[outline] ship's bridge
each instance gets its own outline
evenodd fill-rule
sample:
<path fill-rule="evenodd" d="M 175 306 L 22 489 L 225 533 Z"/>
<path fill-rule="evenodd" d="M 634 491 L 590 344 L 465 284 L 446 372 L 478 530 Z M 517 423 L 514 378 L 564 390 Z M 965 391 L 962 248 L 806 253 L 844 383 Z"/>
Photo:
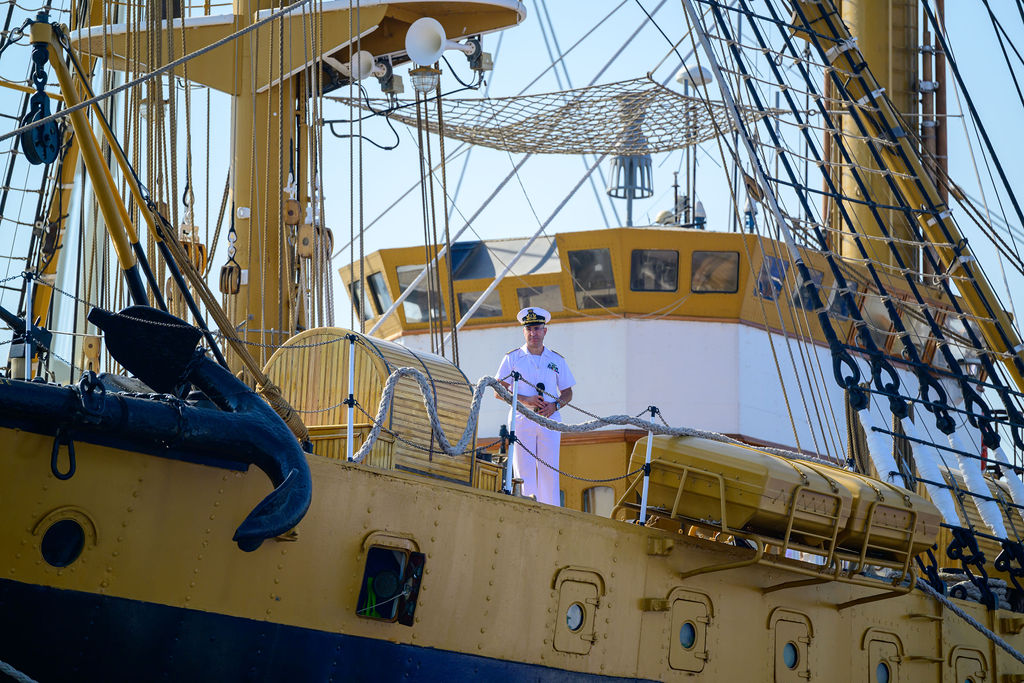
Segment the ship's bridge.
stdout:
<path fill-rule="evenodd" d="M 546 344 L 567 358 L 578 382 L 573 403 L 597 415 L 636 414 L 655 404 L 670 423 L 718 431 L 755 443 L 796 447 L 794 424 L 803 450 L 815 451 L 810 423 L 816 409 L 842 415 L 845 399 L 832 377 L 832 363 L 812 298 L 797 288 L 795 269 L 782 244 L 756 235 L 663 227 L 636 227 L 564 233 L 538 238 L 524 250 L 526 238 L 453 243 L 450 261 L 442 256 L 436 272 L 412 285 L 424 267 L 423 246 L 380 250 L 367 256 L 360 284 L 358 264 L 341 268 L 341 276 L 370 332 L 396 341 L 418 350 L 437 350 L 436 320 L 442 319 L 446 337 L 453 321 L 463 321 L 458 334 L 459 366 L 470 380 L 495 373 L 503 353 L 524 343 L 514 315 L 525 306 L 541 306 L 554 314 Z M 857 291 L 856 302 L 880 349 L 895 352 L 899 345 L 880 296 L 856 264 L 844 264 L 844 277 Z M 824 258 L 809 249 L 803 255 L 840 340 L 856 343 L 853 325 Z M 888 293 L 904 308 L 906 324 L 925 362 L 931 362 L 936 348 L 903 280 L 881 276 Z M 480 437 L 496 434 L 508 408 L 496 400 L 484 400 Z M 814 377 L 818 404 L 805 411 L 798 388 Z M 960 323 L 946 314 L 937 296 L 926 300 L 941 325 L 954 327 Z M 511 268 L 474 311 L 470 309 L 511 263 Z M 413 290 L 389 317 L 380 318 L 411 285 Z M 590 419 L 569 409 L 562 414 L 567 423 Z M 783 396 L 780 379 L 791 392 Z M 452 356 L 449 339 L 443 353 Z M 456 315 L 448 316 L 453 301 Z"/>

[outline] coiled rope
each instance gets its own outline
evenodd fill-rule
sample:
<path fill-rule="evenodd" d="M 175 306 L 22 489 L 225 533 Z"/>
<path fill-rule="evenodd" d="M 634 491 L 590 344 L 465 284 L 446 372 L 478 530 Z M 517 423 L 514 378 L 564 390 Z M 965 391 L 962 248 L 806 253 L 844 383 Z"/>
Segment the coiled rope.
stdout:
<path fill-rule="evenodd" d="M 440 422 L 428 378 L 420 371 L 411 367 L 402 367 L 391 373 L 385 382 L 372 429 L 366 440 L 353 456 L 354 461 L 361 462 L 373 447 L 380 434 L 398 382 L 403 377 L 411 377 L 416 380 L 429 418 L 431 428 L 443 452 L 452 456 L 465 453 L 468 445 L 474 438 L 482 399 L 487 388 L 493 388 L 504 401 L 511 402 L 511 394 L 499 380 L 491 376 L 485 376 L 479 379 L 474 388 L 468 422 L 457 443 L 453 447 Z M 608 426 L 632 426 L 658 435 L 679 436 L 692 436 L 747 447 L 744 443 L 720 433 L 685 427 L 671 427 L 625 414 L 606 416 L 575 424 L 565 424 L 542 416 L 520 403 L 515 407 L 522 416 L 550 430 L 566 433 L 582 433 Z M 834 464 L 820 458 L 816 458 L 784 449 L 758 447 L 764 452 L 787 458 L 829 465 Z"/>

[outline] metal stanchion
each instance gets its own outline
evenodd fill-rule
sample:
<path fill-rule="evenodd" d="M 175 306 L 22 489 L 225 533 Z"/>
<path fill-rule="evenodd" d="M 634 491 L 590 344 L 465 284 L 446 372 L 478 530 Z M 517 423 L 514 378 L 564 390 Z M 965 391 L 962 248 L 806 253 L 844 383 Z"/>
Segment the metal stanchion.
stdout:
<path fill-rule="evenodd" d="M 355 334 L 348 334 L 345 338 L 350 342 L 348 357 L 348 383 L 349 393 L 347 398 L 344 402 L 347 407 L 347 428 L 346 432 L 347 444 L 347 460 L 352 462 L 354 451 L 354 424 L 353 426 L 355 401 L 354 396 L 354 379 L 355 345 L 357 338 Z"/>
<path fill-rule="evenodd" d="M 512 409 L 510 415 L 508 427 L 510 448 L 506 459 L 503 491 L 507 494 L 513 493 L 513 454 L 512 450 L 515 446 L 516 441 L 515 426 L 518 398 L 518 382 L 521 378 L 520 374 L 514 371 L 511 375 L 512 379 L 512 398 L 511 403 Z"/>
<path fill-rule="evenodd" d="M 32 321 L 33 309 L 34 281 L 32 273 L 25 271 L 26 285 L 26 301 L 25 334 L 24 350 L 25 358 L 25 379 L 30 381 L 32 378 L 33 342 L 33 319 Z"/>
<path fill-rule="evenodd" d="M 641 505 L 639 520 L 639 524 L 643 525 L 646 521 L 646 517 L 648 498 L 648 492 L 651 467 L 650 466 L 653 443 L 653 432 L 648 429 L 646 455 L 644 467 L 644 478 L 642 490 Z M 649 406 L 647 410 L 651 413 L 651 421 L 653 422 L 655 415 L 659 412 L 657 407 L 653 406 Z"/>

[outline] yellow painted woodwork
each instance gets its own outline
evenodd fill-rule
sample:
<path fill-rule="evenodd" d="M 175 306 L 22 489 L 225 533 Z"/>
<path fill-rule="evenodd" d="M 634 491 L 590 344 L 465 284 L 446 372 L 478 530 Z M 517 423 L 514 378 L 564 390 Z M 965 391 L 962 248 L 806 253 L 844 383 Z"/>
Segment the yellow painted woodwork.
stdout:
<path fill-rule="evenodd" d="M 347 424 L 338 425 L 316 425 L 308 427 L 314 454 L 326 457 L 343 460 L 347 459 Z M 395 439 L 393 435 L 382 431 L 379 435 L 373 447 L 364 461 L 366 465 L 383 469 L 392 469 L 394 465 L 393 451 Z M 354 423 L 353 440 L 353 452 L 357 451 L 365 442 L 372 428 L 372 422 Z"/>
<path fill-rule="evenodd" d="M 559 459 L 560 467 L 564 472 L 580 473 L 589 479 L 612 480 L 631 470 L 628 466 L 634 443 L 647 433 L 639 430 L 629 429 L 625 430 L 606 430 L 582 433 L 564 433 L 561 438 Z M 584 497 L 587 490 L 596 486 L 611 488 L 613 502 L 621 498 L 630 482 L 621 478 L 611 481 L 598 483 L 582 481 L 565 476 L 560 476 L 560 488 L 564 493 L 564 506 L 576 510 L 584 511 Z M 482 443 L 494 440 L 481 438 Z"/>
<path fill-rule="evenodd" d="M 480 459 L 474 459 L 473 464 L 473 487 L 488 491 L 496 492 L 501 490 L 503 485 L 503 467 L 500 463 L 490 462 Z"/>
<path fill-rule="evenodd" d="M 309 224 L 303 224 L 298 228 L 297 232 L 296 249 L 299 256 L 307 259 L 313 257 L 314 247 L 314 227 Z"/>
<path fill-rule="evenodd" d="M 196 227 L 192 225 L 181 225 L 179 231 L 179 243 L 184 253 L 197 272 L 202 273 L 206 273 L 208 255 L 207 254 L 207 247 L 198 238 L 198 233 Z"/>
<path fill-rule="evenodd" d="M 313 48 L 309 15 L 296 11 L 264 26 L 235 43 L 230 42 L 188 61 L 186 66 L 175 69 L 174 73 L 222 92 L 235 95 L 244 94 L 244 76 L 224 66 L 234 63 L 240 50 L 248 63 L 250 52 L 260 45 L 267 53 L 265 58 L 256 60 L 255 90 L 262 91 L 279 82 L 283 64 L 285 78 L 290 77 L 308 67 L 317 53 L 332 54 L 348 44 L 350 22 L 348 5 L 343 8 L 324 11 L 316 21 L 323 21 L 324 43 L 318 48 Z M 128 31 L 127 25 L 109 26 L 105 37 L 101 27 L 80 31 L 73 36 L 73 44 L 82 52 L 108 60 L 110 69 L 125 70 L 131 67 L 145 71 L 162 65 L 141 63 L 132 60 L 132 55 L 149 55 L 149 31 Z M 162 22 L 159 46 L 152 47 L 161 54 L 181 56 L 181 30 L 186 31 L 185 44 L 190 53 L 217 42 L 252 22 L 238 21 L 231 15 L 174 19 L 173 32 L 168 30 L 168 21 Z M 380 5 L 360 8 L 360 25 L 363 32 L 370 31 L 383 17 L 386 6 Z M 284 34 L 284 62 L 281 61 L 280 32 L 283 24 Z M 262 18 L 270 12 L 264 11 L 257 18 Z"/>
<path fill-rule="evenodd" d="M 283 214 L 284 222 L 288 225 L 293 226 L 298 225 L 301 217 L 300 210 L 300 205 L 298 201 L 293 199 L 287 199 L 284 201 Z"/>
<path fill-rule="evenodd" d="M 87 335 L 82 338 L 80 349 L 80 355 L 79 366 L 84 370 L 91 370 L 95 372 L 99 371 L 100 366 L 101 338 L 99 335 Z"/>

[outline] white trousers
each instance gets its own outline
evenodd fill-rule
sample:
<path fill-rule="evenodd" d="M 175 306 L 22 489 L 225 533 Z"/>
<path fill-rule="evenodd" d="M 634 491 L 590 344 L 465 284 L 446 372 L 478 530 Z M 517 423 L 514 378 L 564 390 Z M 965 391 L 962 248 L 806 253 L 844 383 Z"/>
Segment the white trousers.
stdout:
<path fill-rule="evenodd" d="M 537 457 L 555 468 L 559 467 L 560 432 L 548 430 L 527 419 L 517 415 L 515 426 L 517 440 L 522 442 L 524 449 L 517 442 L 513 448 L 514 476 L 524 479 L 523 491 L 526 496 L 535 495 L 539 502 L 559 506 L 560 502 L 559 474 L 537 461 Z M 530 453 L 536 454 L 536 459 Z"/>

